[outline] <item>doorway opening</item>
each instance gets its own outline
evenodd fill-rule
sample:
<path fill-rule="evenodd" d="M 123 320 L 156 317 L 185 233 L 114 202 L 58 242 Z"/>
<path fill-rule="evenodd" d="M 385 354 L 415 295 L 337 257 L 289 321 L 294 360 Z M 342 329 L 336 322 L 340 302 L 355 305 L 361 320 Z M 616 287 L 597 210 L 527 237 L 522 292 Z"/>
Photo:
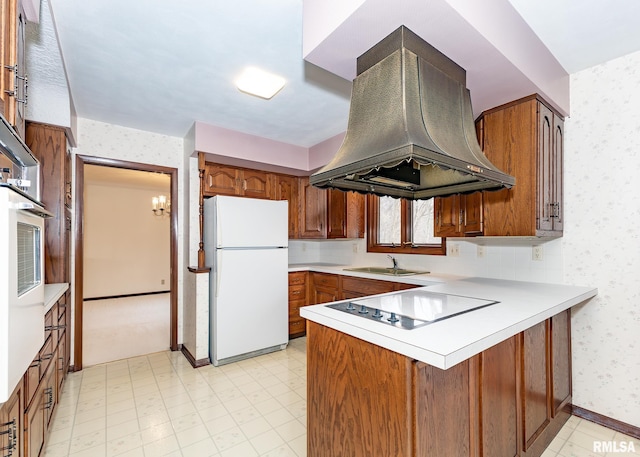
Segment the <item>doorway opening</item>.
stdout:
<path fill-rule="evenodd" d="M 108 355 L 98 347 L 110 336 L 114 342 L 111 353 L 116 359 L 138 354 L 126 352 L 137 348 L 127 348 L 129 334 L 134 330 L 142 338 L 149 332 L 146 342 L 150 353 L 158 345 L 157 336 L 160 326 L 164 326 L 165 342 L 171 350 L 177 350 L 177 169 L 146 164 L 76 155 L 76 179 L 75 272 L 74 371 L 80 370 L 83 366 L 106 361 L 100 358 Z M 115 229 L 105 230 L 110 214 L 121 225 Z M 160 208 L 160 203 L 152 202 L 151 195 L 165 201 L 165 210 L 153 212 L 153 206 Z M 160 253 L 141 245 L 155 242 Z M 145 231 L 146 239 L 141 241 L 136 231 Z M 141 257 L 153 257 L 156 262 L 146 263 Z M 130 201 L 123 200 L 124 192 L 130 194 Z M 103 237 L 102 245 L 95 237 L 101 233 Z M 144 218 L 137 217 L 135 212 L 144 212 Z M 160 314 L 150 319 L 150 315 L 160 310 Z M 150 333 L 156 334 L 155 347 Z M 140 179 L 132 188 L 131 180 Z M 158 270 L 153 264 L 161 264 Z M 111 321 L 105 326 L 104 319 Z M 133 305 L 137 311 L 132 314 Z M 123 337 L 119 344 L 116 339 Z M 105 186 L 107 180 L 113 181 Z"/>

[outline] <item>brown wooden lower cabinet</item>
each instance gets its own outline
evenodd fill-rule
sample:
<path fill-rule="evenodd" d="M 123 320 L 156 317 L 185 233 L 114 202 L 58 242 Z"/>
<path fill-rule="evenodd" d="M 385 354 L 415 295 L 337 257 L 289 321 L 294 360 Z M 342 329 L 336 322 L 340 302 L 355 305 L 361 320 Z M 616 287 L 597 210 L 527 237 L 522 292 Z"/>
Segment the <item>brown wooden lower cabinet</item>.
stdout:
<path fill-rule="evenodd" d="M 295 338 L 304 335 L 306 330 L 306 320 L 300 316 L 300 308 L 304 306 L 308 305 L 308 277 L 309 273 L 306 271 L 292 272 L 288 274 L 288 282 L 289 324 L 289 338 Z"/>
<path fill-rule="evenodd" d="M 53 415 L 69 366 L 70 359 L 67 327 L 68 317 L 65 307 L 68 300 L 67 291 L 47 313 L 45 317 L 45 342 L 24 375 L 22 380 L 15 389 L 8 401 L 0 405 L 0 456 L 23 457 L 38 457 L 42 455 Z"/>
<path fill-rule="evenodd" d="M 311 278 L 312 296 L 310 299 L 311 304 L 316 304 L 332 302 L 340 299 L 339 279 L 339 275 L 314 272 L 310 274 Z"/>
<path fill-rule="evenodd" d="M 23 421 L 24 395 L 22 384 L 18 384 L 14 391 L 7 401 L 0 406 L 0 455 L 6 456 L 19 457 L 23 457 L 23 431 L 24 425 Z"/>
<path fill-rule="evenodd" d="M 300 308 L 312 304 L 318 304 L 351 299 L 372 295 L 413 288 L 421 286 L 390 281 L 378 280 L 326 273 L 302 271 L 289 273 L 289 339 L 306 335 L 306 320 L 300 316 Z"/>
<path fill-rule="evenodd" d="M 357 457 L 539 457 L 571 415 L 561 407 L 552 418 L 556 387 L 564 407 L 571 399 L 570 371 L 569 314 L 567 310 L 466 360 L 447 370 L 442 370 L 310 321 L 307 327 L 307 351 L 308 457 L 352 456 Z"/>
<path fill-rule="evenodd" d="M 341 279 L 341 299 L 350 299 L 394 291 L 396 286 L 394 282 L 378 280 L 374 280 L 354 277 L 342 276 Z"/>

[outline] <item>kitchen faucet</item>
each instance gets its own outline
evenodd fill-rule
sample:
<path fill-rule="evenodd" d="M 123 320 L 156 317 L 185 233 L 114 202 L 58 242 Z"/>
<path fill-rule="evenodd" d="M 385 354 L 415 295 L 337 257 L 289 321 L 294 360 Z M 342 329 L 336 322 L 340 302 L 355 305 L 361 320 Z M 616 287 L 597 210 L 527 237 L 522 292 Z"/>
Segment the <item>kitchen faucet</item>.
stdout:
<path fill-rule="evenodd" d="M 392 260 L 393 264 L 393 270 L 397 270 L 398 269 L 398 265 L 397 261 L 393 256 L 389 255 L 386 256 L 388 257 Z"/>

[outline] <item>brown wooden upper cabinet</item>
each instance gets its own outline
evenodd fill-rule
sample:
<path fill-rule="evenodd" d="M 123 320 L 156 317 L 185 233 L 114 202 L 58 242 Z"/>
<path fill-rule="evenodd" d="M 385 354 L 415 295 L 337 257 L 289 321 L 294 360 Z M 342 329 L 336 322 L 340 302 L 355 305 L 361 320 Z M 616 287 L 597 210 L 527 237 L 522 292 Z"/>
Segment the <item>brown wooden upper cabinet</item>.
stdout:
<path fill-rule="evenodd" d="M 308 177 L 300 178 L 296 176 L 237 167 L 209 162 L 205 162 L 204 186 L 203 192 L 206 197 L 217 195 L 226 195 L 289 201 L 289 231 L 288 235 L 290 239 L 317 239 L 358 238 L 364 237 L 364 195 L 353 192 L 344 192 L 337 190 L 325 190 L 310 185 Z"/>
<path fill-rule="evenodd" d="M 364 195 L 353 192 L 345 192 L 333 189 L 320 189 L 310 185 L 309 178 L 300 178 L 299 184 L 300 222 L 300 238 L 318 238 L 322 239 L 353 238 L 364 238 Z"/>
<path fill-rule="evenodd" d="M 27 122 L 25 142 L 40 163 L 41 179 L 42 202 L 54 216 L 45 220 L 45 283 L 62 283 L 71 281 L 70 271 L 71 265 L 70 257 L 71 227 L 71 177 L 70 158 L 65 130 L 61 127 L 33 122 Z"/>
<path fill-rule="evenodd" d="M 435 236 L 444 237 L 457 237 L 481 235 L 483 230 L 483 200 L 481 191 L 466 195 L 457 195 L 441 198 L 434 199 L 434 218 L 435 228 L 434 232 Z"/>
<path fill-rule="evenodd" d="M 0 108 L 8 122 L 13 126 L 20 137 L 24 138 L 25 130 L 25 108 L 27 100 L 27 82 L 25 72 L 25 27 L 26 21 L 24 11 L 21 4 L 18 0 L 0 0 L 0 11 L 2 12 L 0 24 L 0 43 L 2 43 L 0 54 Z"/>
<path fill-rule="evenodd" d="M 246 169 L 206 162 L 205 165 L 204 196 L 222 195 L 241 196 L 255 198 L 271 199 L 273 192 L 273 174 L 260 170 Z"/>
<path fill-rule="evenodd" d="M 298 203 L 298 178 L 294 176 L 277 174 L 275 176 L 275 195 L 274 199 L 279 200 L 287 200 L 289 203 L 288 211 L 289 217 L 288 226 L 289 230 L 288 235 L 290 239 L 298 238 L 299 232 Z"/>
<path fill-rule="evenodd" d="M 309 178 L 300 178 L 299 183 L 299 209 L 300 229 L 299 238 L 318 238 L 322 239 L 327 237 L 327 219 L 326 215 L 327 207 L 327 191 L 313 186 L 309 183 Z"/>
<path fill-rule="evenodd" d="M 516 183 L 513 188 L 454 197 L 436 198 L 435 232 L 437 236 L 562 236 L 563 226 L 563 120 L 539 95 L 535 94 L 483 112 L 476 122 L 476 129 L 481 147 L 489 160 L 498 168 L 516 178 Z"/>

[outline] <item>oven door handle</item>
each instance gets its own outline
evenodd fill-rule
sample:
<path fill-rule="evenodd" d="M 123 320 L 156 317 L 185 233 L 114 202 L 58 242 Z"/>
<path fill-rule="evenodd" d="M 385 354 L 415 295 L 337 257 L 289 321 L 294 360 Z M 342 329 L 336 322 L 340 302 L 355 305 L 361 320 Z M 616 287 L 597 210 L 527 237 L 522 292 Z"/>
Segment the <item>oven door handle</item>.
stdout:
<path fill-rule="evenodd" d="M 30 202 L 21 202 L 16 204 L 16 209 L 27 212 L 42 218 L 52 218 L 55 216 L 50 212 L 41 207 Z"/>

